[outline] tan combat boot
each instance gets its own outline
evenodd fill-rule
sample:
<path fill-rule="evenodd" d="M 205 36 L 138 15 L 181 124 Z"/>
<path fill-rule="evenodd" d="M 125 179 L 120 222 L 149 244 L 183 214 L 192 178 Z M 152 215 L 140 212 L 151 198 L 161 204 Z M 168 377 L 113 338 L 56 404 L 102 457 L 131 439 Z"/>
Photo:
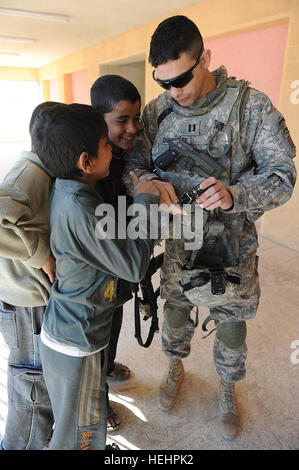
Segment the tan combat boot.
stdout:
<path fill-rule="evenodd" d="M 219 430 L 221 435 L 224 439 L 231 440 L 235 439 L 238 431 L 239 423 L 239 418 L 238 414 L 236 410 L 234 396 L 234 383 L 220 381 L 218 393 L 218 397 L 220 412 L 219 426 Z"/>
<path fill-rule="evenodd" d="M 184 376 L 184 370 L 183 365 L 181 360 L 176 358 L 171 358 L 169 362 L 169 367 L 167 375 L 163 379 L 160 386 L 158 394 L 158 408 L 163 411 L 167 412 L 172 408 L 175 402 L 179 387 L 183 380 Z"/>

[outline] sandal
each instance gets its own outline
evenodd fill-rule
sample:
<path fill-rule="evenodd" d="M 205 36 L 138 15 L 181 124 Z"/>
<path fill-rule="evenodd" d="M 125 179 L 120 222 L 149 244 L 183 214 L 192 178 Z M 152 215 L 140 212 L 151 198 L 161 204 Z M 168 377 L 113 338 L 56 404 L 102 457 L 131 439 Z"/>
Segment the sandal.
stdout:
<path fill-rule="evenodd" d="M 126 366 L 121 363 L 117 362 L 115 362 L 114 370 L 109 374 L 107 376 L 107 380 L 108 382 L 127 381 L 130 377 L 130 369 Z"/>
<path fill-rule="evenodd" d="M 120 426 L 121 423 L 116 421 L 119 421 L 119 418 L 117 414 L 109 404 L 107 407 L 107 432 L 113 432 L 117 430 Z"/>

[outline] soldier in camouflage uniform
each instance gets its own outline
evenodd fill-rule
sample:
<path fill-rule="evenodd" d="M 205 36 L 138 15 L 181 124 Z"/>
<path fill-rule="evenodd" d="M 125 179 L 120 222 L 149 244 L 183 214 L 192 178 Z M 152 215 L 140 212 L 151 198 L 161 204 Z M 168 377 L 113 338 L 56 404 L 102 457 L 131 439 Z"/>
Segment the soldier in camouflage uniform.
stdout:
<path fill-rule="evenodd" d="M 239 419 L 234 400 L 234 383 L 245 377 L 246 343 L 246 320 L 254 317 L 258 307 L 260 292 L 257 267 L 258 240 L 254 222 L 266 211 L 286 203 L 291 196 L 296 177 L 293 161 L 295 150 L 283 117 L 274 107 L 267 96 L 249 86 L 248 82 L 229 77 L 224 66 L 211 73 L 208 69 L 210 62 L 210 51 L 204 49 L 202 38 L 195 24 L 186 17 L 176 16 L 163 21 L 152 36 L 149 59 L 154 68 L 153 78 L 167 91 L 152 101 L 145 107 L 142 118 L 142 131 L 135 141 L 134 149 L 127 154 L 127 171 L 134 169 L 139 178 L 154 179 L 161 192 L 161 201 L 170 204 L 197 185 L 207 190 L 197 198 L 195 203 L 200 204 L 204 212 L 203 243 L 197 250 L 187 250 L 184 239 L 168 239 L 165 243 L 164 263 L 161 270 L 161 296 L 165 299 L 162 338 L 163 351 L 170 359 L 168 372 L 161 385 L 158 396 L 158 405 L 164 412 L 172 408 L 184 373 L 181 359 L 188 356 L 195 325 L 189 314 L 195 306 L 209 306 L 210 315 L 204 324 L 215 321 L 214 359 L 217 373 L 220 377 L 219 396 L 220 415 L 219 424 L 220 434 L 227 439 L 234 439 L 237 435 Z M 158 158 L 174 144 L 178 145 L 183 141 L 219 164 L 217 176 L 203 173 L 200 155 L 193 159 L 183 154 L 164 169 L 157 165 Z M 212 293 L 212 285 L 215 281 L 217 293 Z M 217 280 L 221 284 L 219 294 Z"/>

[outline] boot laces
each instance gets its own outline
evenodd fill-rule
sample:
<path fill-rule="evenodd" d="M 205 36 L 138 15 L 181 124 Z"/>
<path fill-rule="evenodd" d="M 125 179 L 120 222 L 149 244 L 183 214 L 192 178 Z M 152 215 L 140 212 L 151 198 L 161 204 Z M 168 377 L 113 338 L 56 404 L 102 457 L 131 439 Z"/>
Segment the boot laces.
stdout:
<path fill-rule="evenodd" d="M 234 410 L 234 396 L 233 394 L 234 388 L 232 383 L 228 383 L 224 382 L 223 385 L 223 389 L 224 399 L 227 405 L 228 409 Z"/>
<path fill-rule="evenodd" d="M 180 368 L 180 362 L 178 361 L 172 361 L 170 364 L 168 376 L 168 382 L 172 382 L 176 379 L 177 379 L 179 374 Z"/>

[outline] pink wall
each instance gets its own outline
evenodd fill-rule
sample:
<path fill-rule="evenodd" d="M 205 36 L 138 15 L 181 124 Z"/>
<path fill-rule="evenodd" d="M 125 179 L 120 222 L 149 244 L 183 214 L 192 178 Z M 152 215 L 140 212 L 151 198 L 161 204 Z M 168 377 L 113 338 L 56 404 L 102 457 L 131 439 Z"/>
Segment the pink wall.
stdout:
<path fill-rule="evenodd" d="M 205 42 L 205 48 L 211 49 L 212 57 L 210 70 L 214 70 L 221 65 L 225 65 L 229 75 L 245 79 L 251 82 L 251 86 L 267 94 L 270 98 L 275 106 L 278 106 L 283 66 L 284 56 L 288 30 L 288 25 L 286 24 L 264 29 L 225 37 Z"/>
<path fill-rule="evenodd" d="M 74 71 L 71 75 L 72 79 L 72 100 L 74 103 L 89 104 L 90 104 L 90 94 L 88 76 L 88 71 L 89 70 L 86 69 L 75 72 Z"/>

